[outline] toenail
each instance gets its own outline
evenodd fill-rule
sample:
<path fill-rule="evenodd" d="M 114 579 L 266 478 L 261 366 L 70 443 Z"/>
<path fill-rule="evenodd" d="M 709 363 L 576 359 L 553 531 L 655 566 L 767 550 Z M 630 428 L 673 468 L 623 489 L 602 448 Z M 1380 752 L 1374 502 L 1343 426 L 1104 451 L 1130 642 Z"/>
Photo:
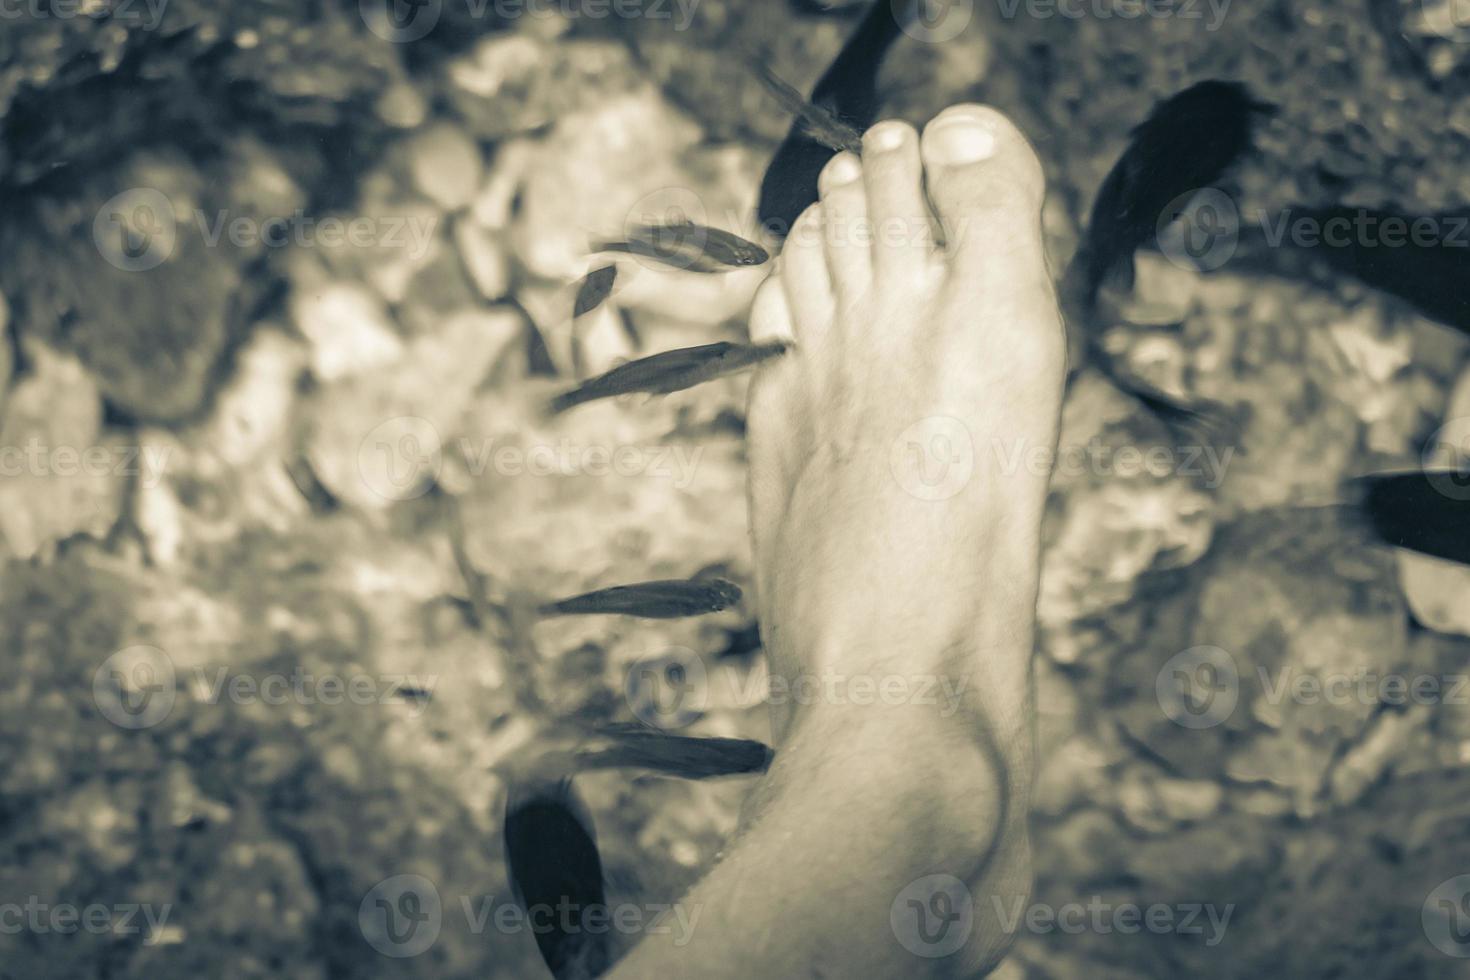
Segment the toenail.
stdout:
<path fill-rule="evenodd" d="M 888 151 L 898 148 L 904 141 L 904 127 L 902 123 L 892 122 L 880 122 L 869 129 L 865 135 L 865 140 L 871 149 L 878 151 Z"/>
<path fill-rule="evenodd" d="M 822 171 L 819 182 L 822 189 L 830 189 L 851 183 L 861 178 L 862 174 L 861 165 L 856 157 L 846 152 L 833 158 Z"/>
<path fill-rule="evenodd" d="M 988 159 L 994 154 L 996 147 L 996 138 L 992 129 L 983 122 L 972 117 L 958 116 L 942 120 L 930 127 L 933 145 L 941 162 L 949 164 L 969 164 Z"/>

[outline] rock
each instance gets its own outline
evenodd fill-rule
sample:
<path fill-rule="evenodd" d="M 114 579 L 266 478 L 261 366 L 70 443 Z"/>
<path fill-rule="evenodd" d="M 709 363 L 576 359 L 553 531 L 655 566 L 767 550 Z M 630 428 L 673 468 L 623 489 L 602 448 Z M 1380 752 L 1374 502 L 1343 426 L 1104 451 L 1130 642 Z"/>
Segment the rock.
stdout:
<path fill-rule="evenodd" d="M 1115 791 L 1115 783 L 1110 774 L 1110 768 L 1119 760 L 1117 755 L 1095 740 L 1084 736 L 1077 736 L 1068 740 L 1048 754 L 1044 755 L 1034 791 L 1033 810 L 1042 816 L 1058 816 L 1080 805 L 1111 806 Z"/>
<path fill-rule="evenodd" d="M 414 134 L 407 149 L 410 173 L 415 189 L 447 211 L 456 211 L 471 204 L 480 186 L 483 164 L 480 148 L 462 129 L 447 123 L 437 123 Z"/>
<path fill-rule="evenodd" d="M 472 50 L 448 63 L 447 95 L 470 130 L 481 140 L 498 140 L 544 127 L 558 118 L 639 85 L 643 78 L 625 45 L 609 40 L 579 39 L 553 41 L 522 31 L 489 36 L 477 44 Z"/>
<path fill-rule="evenodd" d="M 242 466 L 255 460 L 270 447 L 279 444 L 286 430 L 295 396 L 298 377 L 306 366 L 308 353 L 299 342 L 272 325 L 257 329 L 247 344 L 237 355 L 233 375 L 218 395 L 211 418 L 201 433 L 204 443 L 229 466 Z M 323 358 L 329 363 L 344 357 L 346 352 L 335 352 Z M 320 307 L 311 316 L 319 319 L 324 315 Z"/>
<path fill-rule="evenodd" d="M 1379 714 L 1365 736 L 1344 755 L 1332 771 L 1329 786 L 1333 801 L 1339 805 L 1349 805 L 1360 799 L 1369 786 L 1381 778 L 1408 749 L 1416 735 L 1427 726 L 1432 712 L 1422 705 L 1403 712 L 1390 711 Z"/>
<path fill-rule="evenodd" d="M 1182 323 L 1188 316 L 1202 277 L 1196 270 L 1186 268 L 1161 254 L 1148 251 L 1140 251 L 1135 257 L 1135 279 L 1133 292 L 1120 311 L 1120 318 L 1126 322 L 1138 325 L 1163 325 Z"/>
<path fill-rule="evenodd" d="M 1400 549 L 1396 551 L 1400 583 L 1409 606 L 1418 620 L 1430 630 L 1470 637 L 1470 568 L 1441 559 Z M 1462 468 L 1470 461 L 1470 371 L 1466 371 L 1452 389 L 1444 414 L 1444 420 L 1425 448 L 1423 459 L 1427 467 Z"/>
<path fill-rule="evenodd" d="M 111 528 L 119 515 L 125 478 L 136 472 L 140 460 L 115 439 L 102 436 L 102 405 L 96 384 L 75 357 L 33 343 L 27 348 L 32 370 L 21 378 L 5 403 L 0 433 L 0 533 L 14 555 L 28 559 L 65 537 L 81 532 L 103 537 Z"/>
<path fill-rule="evenodd" d="M 311 344 L 311 366 L 317 378 L 328 383 L 389 365 L 403 356 L 404 348 L 381 302 L 361 285 L 349 282 L 333 282 L 319 287 L 298 287 L 293 293 L 290 304 L 292 319 Z"/>
<path fill-rule="evenodd" d="M 412 84 L 404 81 L 390 84 L 379 97 L 375 107 L 379 117 L 390 126 L 403 129 L 413 129 L 423 124 L 428 112 L 428 107 L 424 99 Z"/>
<path fill-rule="evenodd" d="M 568 281 L 583 273 L 592 238 L 620 236 L 630 221 L 661 221 L 675 215 L 700 223 L 717 223 L 723 209 L 737 204 L 717 198 L 695 183 L 678 161 L 699 139 L 699 128 L 669 105 L 660 91 L 649 85 L 636 91 L 600 98 L 596 105 L 561 118 L 548 136 L 537 144 L 524 165 L 520 208 L 512 227 L 513 250 L 532 273 L 547 279 Z"/>
<path fill-rule="evenodd" d="M 104 397 L 121 413 L 140 421 L 174 423 L 193 416 L 206 401 L 211 374 L 228 338 L 233 310 L 250 307 L 265 284 L 263 277 L 247 278 L 242 271 L 249 254 L 235 246 L 228 234 L 210 243 L 198 217 L 213 221 L 218 209 L 231 204 L 208 193 L 215 184 L 182 158 L 142 155 L 91 182 L 87 199 L 38 201 L 34 221 L 16 220 L 1 247 L 15 259 L 0 271 L 3 286 L 13 297 L 23 291 L 27 299 L 16 331 L 73 352 L 93 374 Z"/>
<path fill-rule="evenodd" d="M 0 418 L 3 418 L 4 399 L 9 386 L 14 366 L 13 362 L 12 339 L 8 331 L 10 316 L 9 306 L 4 296 L 0 293 Z"/>
<path fill-rule="evenodd" d="M 537 143 L 528 139 L 506 141 L 496 148 L 487 176 L 469 211 L 476 222 L 490 230 L 502 230 L 510 224 L 515 201 L 525 176 L 526 167 L 536 156 Z"/>
<path fill-rule="evenodd" d="M 453 240 L 466 271 L 479 294 L 484 300 L 495 301 L 504 297 L 510 289 L 510 269 L 505 250 L 497 236 L 478 222 L 461 217 L 453 225 Z"/>
<path fill-rule="evenodd" d="M 1470 568 L 1449 561 L 1404 550 L 1398 548 L 1395 552 L 1400 584 L 1408 604 L 1417 620 L 1427 628 L 1439 632 L 1470 636 Z"/>
<path fill-rule="evenodd" d="M 1216 483 L 1231 464 L 1229 455 L 1202 452 L 1191 457 L 1139 437 L 1132 402 L 1099 376 L 1084 373 L 1075 380 L 1063 410 L 1062 434 L 1052 481 L 1051 506 L 1044 534 L 1044 567 L 1038 604 L 1038 623 L 1050 634 L 1068 633 L 1077 620 L 1117 607 L 1131 599 L 1139 574 L 1157 567 L 1182 567 L 1196 561 L 1208 546 L 1213 528 L 1211 496 L 1192 482 Z M 993 448 L 1003 468 L 1046 464 L 1033 447 L 998 442 Z M 1065 656 L 1066 643 L 1054 647 Z"/>
<path fill-rule="evenodd" d="M 318 478 L 338 499 L 373 511 L 423 494 L 439 474 L 446 453 L 454 448 L 461 414 L 481 380 L 505 350 L 522 336 L 523 322 L 514 312 L 502 311 L 465 311 L 454 315 L 431 332 L 412 339 L 397 362 L 358 374 L 323 387 L 309 408 L 307 455 Z"/>
<path fill-rule="evenodd" d="M 610 301 L 578 319 L 575 327 L 577 344 L 574 360 L 582 377 L 598 374 L 635 355 L 633 344 L 624 328 L 619 309 Z"/>
<path fill-rule="evenodd" d="M 465 265 L 456 249 L 444 248 L 438 250 L 436 257 L 416 272 L 398 309 L 398 318 L 408 332 L 414 335 L 430 332 L 450 314 L 461 310 L 477 308 L 481 305 L 468 278 Z"/>

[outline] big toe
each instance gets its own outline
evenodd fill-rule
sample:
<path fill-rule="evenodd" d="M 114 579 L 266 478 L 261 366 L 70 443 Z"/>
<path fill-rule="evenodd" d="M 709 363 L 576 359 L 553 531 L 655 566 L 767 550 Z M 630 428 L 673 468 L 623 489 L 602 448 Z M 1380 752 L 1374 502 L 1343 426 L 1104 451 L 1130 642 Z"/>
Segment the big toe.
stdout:
<path fill-rule="evenodd" d="M 920 139 L 928 192 L 952 255 L 979 249 L 992 254 L 999 242 L 1040 244 L 1040 213 L 1044 195 L 1044 175 L 1036 154 L 1018 128 L 996 109 L 976 104 L 961 104 L 946 109 L 927 124 Z"/>

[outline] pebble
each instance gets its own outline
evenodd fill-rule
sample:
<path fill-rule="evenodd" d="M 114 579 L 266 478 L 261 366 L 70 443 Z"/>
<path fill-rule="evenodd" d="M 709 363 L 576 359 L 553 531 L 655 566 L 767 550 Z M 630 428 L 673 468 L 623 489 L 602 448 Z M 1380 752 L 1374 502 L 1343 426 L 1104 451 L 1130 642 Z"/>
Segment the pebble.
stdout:
<path fill-rule="evenodd" d="M 290 303 L 293 322 L 311 344 L 311 363 L 313 372 L 318 379 L 328 383 L 391 364 L 403 355 L 403 344 L 396 333 L 381 302 L 363 286 L 349 282 L 333 282 L 320 287 L 297 288 Z"/>
<path fill-rule="evenodd" d="M 204 434 L 207 445 L 229 465 L 240 466 L 250 462 L 279 440 L 288 425 L 298 377 L 306 365 L 307 353 L 301 344 L 274 326 L 259 327 L 237 357 L 233 375 L 218 395 L 212 416 Z"/>
<path fill-rule="evenodd" d="M 1470 637 L 1470 568 L 1445 560 L 1399 549 L 1395 552 L 1400 584 L 1408 604 L 1417 619 L 1430 630 Z M 1441 428 L 1435 434 L 1425 453 L 1425 463 L 1435 467 L 1465 466 L 1470 454 L 1470 370 L 1462 374 L 1452 391 Z"/>
<path fill-rule="evenodd" d="M 509 262 L 504 248 L 497 237 L 488 229 L 476 221 L 461 217 L 455 221 L 453 228 L 453 240 L 471 280 L 482 298 L 489 301 L 499 300 L 509 292 L 511 283 Z"/>
<path fill-rule="evenodd" d="M 473 201 L 481 183 L 483 167 L 481 152 L 475 142 L 461 129 L 448 123 L 438 123 L 420 131 L 413 137 L 408 150 L 410 173 L 416 189 L 447 211 L 456 211 L 467 206 Z"/>
<path fill-rule="evenodd" d="M 512 311 L 466 311 L 451 316 L 432 331 L 410 340 L 398 361 L 342 379 L 321 389 L 308 411 L 310 415 L 307 455 L 318 478 L 340 501 L 372 511 L 383 510 L 396 501 L 419 498 L 438 475 L 446 454 L 452 451 L 460 417 L 481 381 L 509 345 L 523 336 L 523 320 Z"/>
<path fill-rule="evenodd" d="M 114 525 L 120 510 L 127 456 L 102 433 L 102 401 L 95 381 L 75 357 L 33 343 L 27 350 L 33 369 L 18 381 L 6 402 L 0 433 L 0 466 L 0 533 L 15 556 L 29 559 L 61 539 L 82 531 L 101 537 Z"/>

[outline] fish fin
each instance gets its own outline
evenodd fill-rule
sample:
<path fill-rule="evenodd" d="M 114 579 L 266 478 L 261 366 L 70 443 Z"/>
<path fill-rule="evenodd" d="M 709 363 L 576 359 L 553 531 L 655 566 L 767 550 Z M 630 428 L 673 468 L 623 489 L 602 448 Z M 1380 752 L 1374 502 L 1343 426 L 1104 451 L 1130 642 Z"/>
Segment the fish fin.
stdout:
<path fill-rule="evenodd" d="M 582 910 L 606 906 L 606 885 L 591 815 L 567 778 L 556 781 L 513 785 L 508 793 L 504 823 L 504 843 L 511 887 L 523 909 L 569 907 Z M 554 915 L 550 927 L 534 931 L 537 945 L 548 968 L 557 980 L 586 980 L 600 975 L 610 967 L 613 957 L 608 935 L 571 927 Z"/>

